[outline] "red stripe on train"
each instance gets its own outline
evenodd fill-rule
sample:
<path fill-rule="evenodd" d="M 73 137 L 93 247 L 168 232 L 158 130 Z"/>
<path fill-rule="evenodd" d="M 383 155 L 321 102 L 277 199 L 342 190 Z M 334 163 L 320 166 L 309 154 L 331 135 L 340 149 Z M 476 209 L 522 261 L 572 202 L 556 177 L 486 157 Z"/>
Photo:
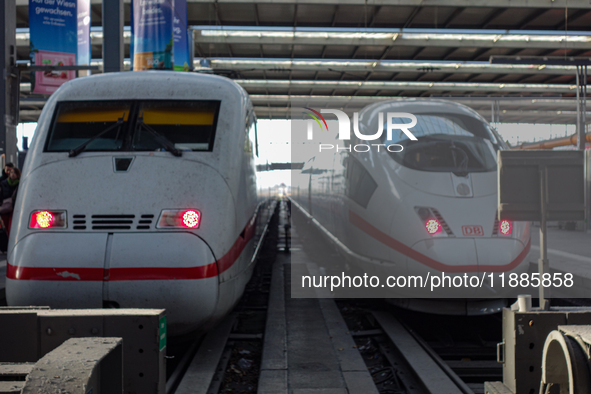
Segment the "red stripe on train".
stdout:
<path fill-rule="evenodd" d="M 509 271 L 515 268 L 524 260 L 530 249 L 531 245 L 531 238 L 526 246 L 516 258 L 512 262 L 505 265 L 449 265 L 433 259 L 411 248 L 381 231 L 375 227 L 353 211 L 349 211 L 349 221 L 354 225 L 367 234 L 385 245 L 429 267 L 439 271 L 452 273 L 461 272 L 475 272 L 479 271 L 498 272 L 502 272 Z"/>
<path fill-rule="evenodd" d="M 22 280 L 67 281 L 119 281 L 142 280 L 190 280 L 211 278 L 217 276 L 231 267 L 236 261 L 250 240 L 254 237 L 256 230 L 256 214 L 249 221 L 243 231 L 245 237 L 239 236 L 227 253 L 217 261 L 203 266 L 187 267 L 128 267 L 104 269 L 100 268 L 56 267 L 20 267 L 7 263 L 7 271 L 6 275 L 8 279 Z"/>

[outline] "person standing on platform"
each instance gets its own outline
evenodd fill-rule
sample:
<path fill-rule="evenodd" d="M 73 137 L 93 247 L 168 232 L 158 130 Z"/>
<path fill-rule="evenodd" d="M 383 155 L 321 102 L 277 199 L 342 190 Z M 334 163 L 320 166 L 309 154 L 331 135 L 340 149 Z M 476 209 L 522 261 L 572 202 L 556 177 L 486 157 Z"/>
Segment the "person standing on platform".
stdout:
<path fill-rule="evenodd" d="M 18 186 L 20 179 L 21 173 L 19 169 L 15 167 L 11 167 L 9 171 L 10 171 L 8 177 L 0 182 L 0 191 L 1 191 L 3 206 L 4 204 L 4 200 L 8 199 L 12 199 L 13 194 L 15 190 Z M 12 208 L 10 211 L 12 212 Z"/>
<path fill-rule="evenodd" d="M 21 173 L 19 169 L 13 166 L 9 171 L 9 176 L 0 182 L 0 191 L 2 198 L 2 205 L 0 205 L 0 225 L 4 231 L 0 231 L 0 251 L 5 252 L 7 248 L 8 239 L 12 217 L 14 203 L 20 179 Z"/>
<path fill-rule="evenodd" d="M 12 169 L 13 167 L 14 169 L 14 164 L 12 163 L 6 163 L 2 171 L 2 175 L 0 177 L 0 182 L 1 182 L 8 178 Z"/>

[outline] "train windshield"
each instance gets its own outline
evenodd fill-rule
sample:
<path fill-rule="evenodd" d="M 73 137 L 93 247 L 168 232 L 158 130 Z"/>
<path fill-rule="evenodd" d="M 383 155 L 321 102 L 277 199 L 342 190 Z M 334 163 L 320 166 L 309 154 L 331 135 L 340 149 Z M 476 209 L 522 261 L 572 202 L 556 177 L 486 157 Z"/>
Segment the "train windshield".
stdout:
<path fill-rule="evenodd" d="M 47 151 L 68 151 L 76 148 L 110 128 L 108 132 L 93 140 L 86 146 L 86 150 L 103 151 L 119 150 L 122 146 L 123 140 L 122 130 L 128 125 L 131 108 L 131 103 L 121 102 L 68 103 L 60 103 L 53 122 L 47 145 Z M 113 128 L 121 118 L 124 122 L 118 127 Z"/>
<path fill-rule="evenodd" d="M 487 172 L 496 170 L 496 152 L 499 148 L 496 137 L 488 125 L 476 118 L 465 115 L 455 114 L 421 114 L 415 115 L 417 119 L 417 124 L 409 130 L 417 137 L 417 141 L 409 140 L 405 133 L 399 130 L 394 130 L 390 139 L 383 133 L 386 145 L 396 144 L 401 145 L 405 148 L 400 152 L 390 154 L 393 159 L 406 167 L 422 171 L 443 172 L 453 172 L 459 175 L 471 172 Z M 394 118 L 392 123 L 409 123 L 409 118 Z"/>
<path fill-rule="evenodd" d="M 212 151 L 218 114 L 220 105 L 220 101 L 143 100 L 117 101 L 63 102 L 58 104 L 45 148 L 46 152 L 56 152 L 71 151 L 82 146 L 84 151 L 159 151 L 167 149 L 162 143 L 163 139 L 177 150 L 184 151 Z"/>
<path fill-rule="evenodd" d="M 213 144 L 214 126 L 218 108 L 211 102 L 184 102 L 154 101 L 152 102 L 141 102 L 138 109 L 140 120 L 174 144 L 175 149 L 199 151 L 208 151 Z M 134 150 L 156 150 L 162 147 L 158 142 L 154 134 L 141 127 L 134 132 L 133 145 Z"/>

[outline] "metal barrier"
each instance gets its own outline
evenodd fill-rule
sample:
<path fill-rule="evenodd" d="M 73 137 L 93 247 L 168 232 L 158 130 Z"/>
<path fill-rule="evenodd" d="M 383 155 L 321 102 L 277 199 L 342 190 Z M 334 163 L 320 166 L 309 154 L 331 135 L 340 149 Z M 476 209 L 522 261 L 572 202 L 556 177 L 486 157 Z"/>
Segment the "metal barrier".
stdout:
<path fill-rule="evenodd" d="M 591 392 L 591 373 L 589 367 L 589 351 L 591 343 L 591 326 L 582 326 L 560 326 L 549 334 L 544 345 L 542 365 L 542 377 L 540 393 L 559 392 L 553 386 L 559 386 L 560 393 L 587 393 Z"/>
<path fill-rule="evenodd" d="M 485 382 L 485 394 L 516 394 L 579 393 L 591 393 L 591 385 L 585 377 L 587 365 L 591 340 L 591 320 L 591 307 L 553 307 L 547 311 L 536 308 L 526 308 L 522 310 L 503 309 L 503 341 L 498 347 L 498 361 L 503 364 L 503 382 Z M 561 391 L 565 384 L 569 384 L 573 387 L 590 387 L 589 390 L 576 388 L 569 391 Z M 561 384 L 561 390 L 557 391 L 548 386 Z"/>

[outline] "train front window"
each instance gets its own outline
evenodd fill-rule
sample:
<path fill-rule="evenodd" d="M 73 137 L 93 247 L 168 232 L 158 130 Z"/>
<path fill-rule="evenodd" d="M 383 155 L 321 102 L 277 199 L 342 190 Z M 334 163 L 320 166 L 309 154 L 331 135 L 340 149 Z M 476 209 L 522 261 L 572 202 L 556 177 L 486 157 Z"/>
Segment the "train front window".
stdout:
<path fill-rule="evenodd" d="M 138 110 L 141 121 L 173 144 L 175 148 L 184 151 L 212 151 L 219 101 L 146 101 L 141 103 Z M 133 143 L 133 149 L 150 151 L 164 149 L 161 143 L 159 143 L 155 135 L 144 128 L 137 127 L 134 134 Z"/>
<path fill-rule="evenodd" d="M 70 152 L 70 156 L 75 156 L 83 151 L 160 151 L 169 150 L 179 157 L 181 151 L 212 151 L 213 147 L 220 101 L 154 100 L 124 100 L 119 101 L 90 101 L 62 102 L 58 103 L 45 147 L 45 152 Z"/>
<path fill-rule="evenodd" d="M 496 170 L 496 152 L 498 148 L 496 138 L 492 135 L 487 125 L 480 120 L 466 115 L 448 114 L 416 114 L 417 124 L 410 131 L 417 137 L 417 141 L 411 141 L 401 130 L 393 130 L 392 139 L 388 139 L 384 131 L 385 145 L 396 144 L 401 145 L 405 148 L 401 152 L 389 153 L 391 157 L 399 163 L 409 168 L 423 171 L 440 172 L 452 172 L 458 175 L 464 175 L 470 172 L 486 172 Z M 392 123 L 410 123 L 408 118 L 394 118 Z"/>
<path fill-rule="evenodd" d="M 46 151 L 53 152 L 69 151 L 79 147 L 94 138 L 86 145 L 85 150 L 90 151 L 107 151 L 120 150 L 123 144 L 123 134 L 128 123 L 131 110 L 131 103 L 127 102 L 65 102 L 59 104 L 54 119 L 46 147 Z M 118 121 L 122 124 L 115 127 Z"/>

